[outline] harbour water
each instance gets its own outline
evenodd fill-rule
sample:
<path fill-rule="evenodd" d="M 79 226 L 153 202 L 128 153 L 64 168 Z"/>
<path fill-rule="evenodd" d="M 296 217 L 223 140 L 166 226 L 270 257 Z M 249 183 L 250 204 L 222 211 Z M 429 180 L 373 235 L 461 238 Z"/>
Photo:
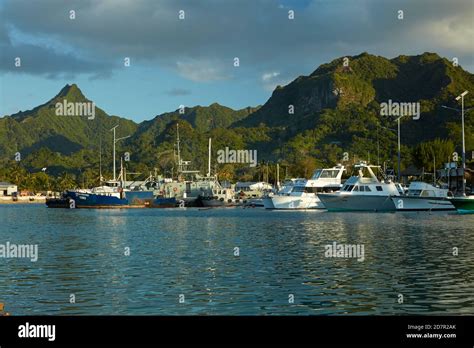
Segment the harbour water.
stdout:
<path fill-rule="evenodd" d="M 461 215 L 453 212 L 445 213 L 412 212 L 402 213 L 333 213 L 321 211 L 267 211 L 261 208 L 181 209 L 118 209 L 114 210 L 48 209 L 43 205 L 18 205 L 0 205 L 0 243 L 38 244 L 38 260 L 0 257 L 0 301 L 12 315 L 303 315 L 474 314 L 474 215 Z M 335 243 L 364 245 L 364 259 L 326 257 L 325 246 Z M 76 303 L 70 303 L 72 293 Z"/>

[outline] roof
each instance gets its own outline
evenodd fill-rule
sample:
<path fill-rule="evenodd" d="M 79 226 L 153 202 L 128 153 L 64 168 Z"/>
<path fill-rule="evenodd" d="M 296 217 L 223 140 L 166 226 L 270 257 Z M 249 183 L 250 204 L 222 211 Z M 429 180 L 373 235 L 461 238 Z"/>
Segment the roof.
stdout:
<path fill-rule="evenodd" d="M 7 182 L 0 182 L 0 186 L 17 186 L 17 185 Z"/>

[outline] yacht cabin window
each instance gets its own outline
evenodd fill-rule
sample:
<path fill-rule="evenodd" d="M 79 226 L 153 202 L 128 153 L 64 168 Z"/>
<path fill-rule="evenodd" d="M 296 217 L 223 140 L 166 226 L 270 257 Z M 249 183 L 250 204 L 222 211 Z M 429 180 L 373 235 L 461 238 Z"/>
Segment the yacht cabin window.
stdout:
<path fill-rule="evenodd" d="M 434 191 L 430 190 L 423 190 L 421 196 L 424 197 L 431 197 L 435 196 Z"/>
<path fill-rule="evenodd" d="M 421 190 L 409 190 L 408 192 L 408 196 L 420 196 L 421 194 Z"/>
<path fill-rule="evenodd" d="M 339 172 L 338 170 L 323 170 L 320 175 L 320 178 L 337 178 L 337 176 Z"/>

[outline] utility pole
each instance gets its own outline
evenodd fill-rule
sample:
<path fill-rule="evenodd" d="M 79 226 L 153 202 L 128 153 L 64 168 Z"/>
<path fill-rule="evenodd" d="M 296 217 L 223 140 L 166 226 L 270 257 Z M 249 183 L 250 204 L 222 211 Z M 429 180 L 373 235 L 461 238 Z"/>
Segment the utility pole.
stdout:
<path fill-rule="evenodd" d="M 178 165 L 178 171 L 177 175 L 179 176 L 181 174 L 182 170 L 182 166 L 180 154 L 180 146 L 179 129 L 179 123 L 176 124 L 177 130 L 177 147 Z"/>
<path fill-rule="evenodd" d="M 447 109 L 453 110 L 459 112 L 461 112 L 462 124 L 462 162 L 463 172 L 462 191 L 462 195 L 465 196 L 466 181 L 465 176 L 466 164 L 466 160 L 465 137 L 465 127 L 464 116 L 465 112 L 472 110 L 474 108 L 470 108 L 466 110 L 464 110 L 464 98 L 469 92 L 466 90 L 454 99 L 457 101 L 461 100 L 461 110 L 454 108 L 442 105 L 441 107 Z"/>
<path fill-rule="evenodd" d="M 464 197 L 466 195 L 465 191 L 466 185 L 465 170 L 466 172 L 466 159 L 465 138 L 465 132 L 464 111 L 464 96 L 468 94 L 467 90 L 462 93 L 462 94 L 455 98 L 457 101 L 461 100 L 461 106 L 462 126 L 462 156 L 463 176 L 463 180 L 462 193 Z"/>
<path fill-rule="evenodd" d="M 400 184 L 401 176 L 401 139 L 400 141 L 401 136 L 401 132 L 400 119 L 405 116 L 401 116 L 397 118 L 398 126 L 398 181 Z"/>

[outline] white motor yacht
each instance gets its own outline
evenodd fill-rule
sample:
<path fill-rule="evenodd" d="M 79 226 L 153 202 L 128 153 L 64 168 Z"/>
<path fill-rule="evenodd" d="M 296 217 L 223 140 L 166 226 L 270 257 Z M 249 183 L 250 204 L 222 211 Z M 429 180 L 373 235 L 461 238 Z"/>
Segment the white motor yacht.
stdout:
<path fill-rule="evenodd" d="M 448 199 L 448 189 L 439 188 L 424 182 L 416 181 L 409 184 L 408 191 L 405 195 L 391 198 L 396 207 L 397 211 L 412 211 L 455 210 L 455 208 Z"/>
<path fill-rule="evenodd" d="M 317 193 L 324 192 L 332 192 L 337 191 L 342 187 L 341 180 L 345 167 L 340 165 L 334 167 L 316 170 L 310 180 L 302 179 L 296 181 L 290 192 L 272 196 L 273 209 L 323 209 L 325 208 L 318 197 Z"/>
<path fill-rule="evenodd" d="M 272 197 L 276 195 L 285 195 L 289 194 L 292 190 L 294 186 L 295 182 L 299 179 L 287 179 L 283 184 L 281 189 L 275 193 L 274 192 L 270 192 L 263 196 L 262 198 L 262 202 L 264 206 L 265 209 L 275 209 L 275 207 L 272 200 Z"/>
<path fill-rule="evenodd" d="M 395 203 L 392 201 L 392 197 L 403 196 L 404 192 L 401 186 L 385 179 L 379 180 L 373 170 L 381 171 L 379 166 L 373 166 L 361 161 L 360 163 L 355 165 L 355 169 L 358 171 L 358 175 L 353 176 L 348 179 L 340 191 L 333 193 L 318 193 L 318 197 L 329 211 L 396 211 Z"/>

